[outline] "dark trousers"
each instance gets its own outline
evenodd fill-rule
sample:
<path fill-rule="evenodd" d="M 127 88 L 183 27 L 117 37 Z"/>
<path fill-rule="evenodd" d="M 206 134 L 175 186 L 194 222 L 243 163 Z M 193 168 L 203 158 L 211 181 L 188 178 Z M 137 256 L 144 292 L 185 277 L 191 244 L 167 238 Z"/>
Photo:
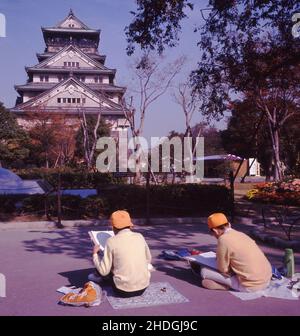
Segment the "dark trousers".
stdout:
<path fill-rule="evenodd" d="M 102 281 L 106 283 L 111 285 L 116 295 L 123 298 L 128 298 L 142 295 L 146 289 L 146 288 L 136 291 L 130 292 L 124 291 L 116 287 L 116 286 L 113 280 L 113 274 L 111 273 L 107 276 L 105 277 L 101 276 L 97 271 L 97 273 L 102 279 Z"/>
<path fill-rule="evenodd" d="M 112 281 L 112 286 L 115 293 L 116 294 L 120 297 L 124 298 L 128 298 L 137 296 L 141 296 L 144 292 L 147 289 L 145 288 L 141 290 L 130 292 L 124 291 L 116 287 L 116 286 L 113 280 Z"/>

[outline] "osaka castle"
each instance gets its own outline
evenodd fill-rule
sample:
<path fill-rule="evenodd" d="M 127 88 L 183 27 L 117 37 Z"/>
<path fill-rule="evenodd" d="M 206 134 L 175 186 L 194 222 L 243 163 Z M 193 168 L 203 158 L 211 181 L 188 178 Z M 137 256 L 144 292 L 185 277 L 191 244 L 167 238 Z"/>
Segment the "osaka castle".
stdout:
<path fill-rule="evenodd" d="M 74 15 L 71 9 L 66 18 L 53 27 L 41 27 L 46 47 L 43 53 L 37 53 L 38 64 L 25 68 L 28 76 L 27 83 L 23 85 L 16 85 L 15 88 L 19 95 L 16 102 L 16 106 L 11 110 L 15 115 L 19 124 L 30 128 L 36 119 L 45 116 L 63 115 L 70 125 L 79 125 L 79 121 L 83 114 L 101 116 L 110 126 L 112 131 L 127 130 L 127 125 L 123 110 L 120 104 L 126 88 L 115 85 L 116 70 L 105 67 L 106 56 L 99 54 L 98 50 L 100 38 L 100 30 L 91 29 Z"/>

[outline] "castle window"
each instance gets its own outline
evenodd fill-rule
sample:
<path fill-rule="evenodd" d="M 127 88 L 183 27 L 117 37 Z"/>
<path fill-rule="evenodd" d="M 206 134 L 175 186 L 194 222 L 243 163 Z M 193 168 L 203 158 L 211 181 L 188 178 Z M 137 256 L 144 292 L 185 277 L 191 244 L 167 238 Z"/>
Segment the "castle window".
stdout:
<path fill-rule="evenodd" d="M 79 81 L 84 82 L 85 82 L 85 78 L 86 80 L 85 76 L 79 76 L 77 77 Z"/>
<path fill-rule="evenodd" d="M 64 67 L 75 67 L 79 68 L 79 62 L 64 62 Z"/>
<path fill-rule="evenodd" d="M 57 98 L 57 102 L 60 103 L 62 103 L 67 104 L 65 103 L 72 104 L 82 104 L 80 103 L 84 104 L 86 102 L 85 98 L 81 99 L 82 98 Z"/>
<path fill-rule="evenodd" d="M 102 78 L 99 76 L 97 76 L 93 79 L 95 79 L 95 83 L 102 83 Z"/>
<path fill-rule="evenodd" d="M 40 75 L 40 82 L 49 82 L 49 76 L 47 75 Z"/>

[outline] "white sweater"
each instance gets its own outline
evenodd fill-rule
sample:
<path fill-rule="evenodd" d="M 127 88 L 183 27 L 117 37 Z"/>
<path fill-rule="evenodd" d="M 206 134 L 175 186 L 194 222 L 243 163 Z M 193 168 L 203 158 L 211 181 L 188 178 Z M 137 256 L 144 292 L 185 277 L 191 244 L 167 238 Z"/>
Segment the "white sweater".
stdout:
<path fill-rule="evenodd" d="M 129 292 L 141 290 L 147 287 L 150 282 L 150 273 L 147 265 L 151 263 L 151 254 L 148 246 L 144 238 L 141 234 L 133 232 L 129 229 L 125 229 L 120 231 L 114 236 L 107 240 L 103 257 L 100 261 L 98 254 L 93 254 L 93 261 L 97 270 L 102 276 L 106 276 L 111 272 L 112 272 L 115 285 L 118 289 Z"/>

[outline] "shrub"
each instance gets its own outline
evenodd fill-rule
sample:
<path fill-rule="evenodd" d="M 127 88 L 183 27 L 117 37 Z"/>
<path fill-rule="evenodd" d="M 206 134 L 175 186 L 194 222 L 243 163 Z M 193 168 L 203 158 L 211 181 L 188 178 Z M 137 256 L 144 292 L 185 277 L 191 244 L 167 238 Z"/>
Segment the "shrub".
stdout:
<path fill-rule="evenodd" d="M 145 215 L 146 207 L 146 191 L 145 187 L 134 185 L 124 185 L 120 186 L 115 186 L 111 188 L 104 190 L 99 194 L 106 199 L 108 207 L 107 210 L 108 214 L 119 209 L 127 210 L 132 213 L 140 215 L 144 213 Z"/>
<path fill-rule="evenodd" d="M 149 190 L 150 205 L 150 216 L 201 216 L 220 211 L 230 214 L 231 207 L 230 192 L 225 186 L 215 186 L 192 184 L 180 185 L 176 185 L 151 186 Z M 147 210 L 147 191 L 144 186 L 128 185 L 110 185 L 112 186 L 100 189 L 100 195 L 96 196 L 91 196 L 83 199 L 78 196 L 66 195 L 62 195 L 62 214 L 64 219 L 100 218 L 108 216 L 115 210 L 124 209 L 128 210 L 133 217 L 145 217 Z M 25 198 L 21 209 L 23 214 L 37 214 L 42 215 L 47 214 L 52 217 L 57 217 L 57 196 L 34 195 Z"/>
<path fill-rule="evenodd" d="M 42 215 L 47 213 L 51 217 L 57 217 L 57 196 L 53 195 L 49 196 L 41 195 L 34 195 L 29 197 L 28 197 L 23 200 L 22 211 L 23 213 L 38 214 Z M 80 196 L 64 195 L 61 197 L 62 211 L 64 218 L 80 218 L 81 214 L 79 205 L 81 201 Z"/>
<path fill-rule="evenodd" d="M 14 213 L 17 209 L 17 205 L 27 196 L 21 195 L 0 195 L 0 212 L 3 213 L 10 214 Z"/>
<path fill-rule="evenodd" d="M 80 212 L 83 217 L 88 218 L 101 218 L 105 217 L 108 213 L 107 204 L 106 200 L 98 196 L 91 196 L 89 197 L 81 200 L 80 205 Z"/>
<path fill-rule="evenodd" d="M 158 186 L 154 185 L 150 187 L 150 211 L 153 216 L 163 215 L 172 216 L 187 216 L 205 214 L 216 211 L 222 211 L 229 213 L 231 207 L 230 194 L 227 188 L 223 186 L 212 186 L 193 184 L 187 184 L 183 185 L 177 184 L 169 185 Z M 103 191 L 103 197 L 107 199 L 109 213 L 118 209 L 126 209 L 135 215 L 141 216 L 145 216 L 146 210 L 147 191 L 145 187 L 132 185 L 124 185 Z"/>
<path fill-rule="evenodd" d="M 97 188 L 102 185 L 113 184 L 120 184 L 124 183 L 124 179 L 115 177 L 111 174 L 107 173 L 92 172 L 88 172 L 83 170 L 76 170 L 66 167 L 61 171 L 61 176 L 62 188 L 67 189 Z M 32 169 L 20 170 L 15 172 L 22 178 L 25 179 L 44 179 L 49 183 L 55 188 L 58 184 L 58 169 L 50 168 L 51 169 L 41 168 L 34 168 Z"/>
<path fill-rule="evenodd" d="M 279 204 L 300 206 L 300 179 L 294 179 L 294 180 L 290 180 L 278 182 L 273 182 L 265 183 L 256 185 L 255 189 L 249 190 L 246 196 L 249 200 L 258 201 L 266 203 L 270 203 Z"/>

